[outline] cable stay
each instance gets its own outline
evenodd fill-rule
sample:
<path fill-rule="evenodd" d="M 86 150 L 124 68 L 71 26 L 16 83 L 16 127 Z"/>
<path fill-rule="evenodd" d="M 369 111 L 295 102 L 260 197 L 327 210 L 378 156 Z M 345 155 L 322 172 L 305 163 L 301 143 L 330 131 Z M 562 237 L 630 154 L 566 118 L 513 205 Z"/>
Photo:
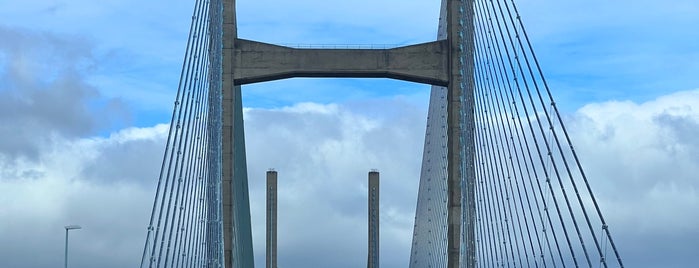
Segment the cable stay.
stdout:
<path fill-rule="evenodd" d="M 221 94 L 221 15 L 222 5 L 220 0 L 215 1 L 197 0 L 194 5 L 194 9 L 169 131 L 147 232 L 140 267 L 219 267 L 223 264 L 221 195 L 220 148 L 221 132 L 220 128 L 221 112 L 220 104 Z"/>
<path fill-rule="evenodd" d="M 476 179 L 476 232 L 478 267 L 623 267 L 623 263 L 574 148 L 525 30 L 521 17 L 513 0 L 475 0 L 474 5 L 474 43 L 476 47 L 473 57 L 475 64 L 474 76 L 476 80 L 474 91 L 475 100 L 473 112 L 476 124 Z"/>
<path fill-rule="evenodd" d="M 462 90 L 473 90 L 454 103 L 461 104 L 460 127 L 466 131 L 460 134 L 461 159 L 472 158 L 473 162 L 463 161 L 461 183 L 462 202 L 461 259 L 475 260 L 476 267 L 519 267 L 538 268 L 561 267 L 624 267 L 622 259 L 576 152 L 531 43 L 514 0 L 473 0 L 459 2 L 462 28 L 474 32 L 458 38 L 461 51 L 455 61 L 473 61 L 473 71 L 463 66 Z M 222 106 L 223 4 L 221 0 L 195 0 L 191 24 L 169 129 L 146 234 L 140 268 L 180 267 L 224 267 L 222 164 Z M 446 87 L 433 86 L 431 90 L 409 267 L 445 267 L 456 251 L 448 251 L 448 233 L 459 235 L 448 223 L 448 183 L 447 100 L 449 92 Z M 442 0 L 437 40 L 447 40 L 447 0 Z"/>

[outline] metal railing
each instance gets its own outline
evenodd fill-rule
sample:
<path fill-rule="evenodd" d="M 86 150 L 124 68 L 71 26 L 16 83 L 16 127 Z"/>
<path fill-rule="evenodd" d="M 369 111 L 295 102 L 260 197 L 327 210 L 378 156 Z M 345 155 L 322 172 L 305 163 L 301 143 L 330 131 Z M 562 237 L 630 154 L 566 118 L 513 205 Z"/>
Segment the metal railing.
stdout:
<path fill-rule="evenodd" d="M 299 49 L 388 49 L 400 47 L 407 44 L 302 44 L 286 43 L 284 44 L 279 44 L 282 46 L 294 48 Z"/>

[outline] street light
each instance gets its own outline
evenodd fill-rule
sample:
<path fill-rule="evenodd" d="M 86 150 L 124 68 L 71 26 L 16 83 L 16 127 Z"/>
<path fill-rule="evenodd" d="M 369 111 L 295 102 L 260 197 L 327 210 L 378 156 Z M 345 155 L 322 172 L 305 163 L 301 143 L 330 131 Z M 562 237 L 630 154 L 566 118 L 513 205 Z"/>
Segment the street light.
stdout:
<path fill-rule="evenodd" d="M 69 225 L 64 227 L 66 231 L 65 242 L 65 249 L 64 264 L 64 268 L 67 268 L 68 266 L 68 234 L 69 230 L 79 229 L 83 228 L 81 226 L 77 225 Z"/>

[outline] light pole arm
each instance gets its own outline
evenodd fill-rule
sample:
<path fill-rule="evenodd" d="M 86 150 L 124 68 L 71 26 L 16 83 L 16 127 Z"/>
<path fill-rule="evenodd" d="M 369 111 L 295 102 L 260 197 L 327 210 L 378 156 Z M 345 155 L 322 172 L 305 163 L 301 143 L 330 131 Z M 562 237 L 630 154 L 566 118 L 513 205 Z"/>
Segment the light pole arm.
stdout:
<path fill-rule="evenodd" d="M 64 263 L 64 268 L 67 268 L 68 266 L 68 234 L 70 230 L 72 230 L 81 229 L 82 227 L 78 225 L 69 225 L 64 227 L 66 231 L 65 240 L 65 244 Z"/>
<path fill-rule="evenodd" d="M 65 241 L 65 246 L 64 263 L 64 268 L 67 268 L 68 266 L 68 235 L 69 229 L 66 228 Z"/>

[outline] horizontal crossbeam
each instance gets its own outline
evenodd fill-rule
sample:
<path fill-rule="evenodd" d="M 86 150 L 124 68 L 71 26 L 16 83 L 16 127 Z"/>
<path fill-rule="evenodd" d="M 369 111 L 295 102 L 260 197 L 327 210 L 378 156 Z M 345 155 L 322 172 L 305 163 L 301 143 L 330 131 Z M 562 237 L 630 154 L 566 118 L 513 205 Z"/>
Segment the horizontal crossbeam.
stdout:
<path fill-rule="evenodd" d="M 369 78 L 388 78 L 441 86 L 448 86 L 448 44 L 445 40 L 425 43 L 389 49 L 299 49 L 242 39 L 236 39 L 234 53 L 234 84 L 239 85 L 297 77 L 346 77 Z"/>

